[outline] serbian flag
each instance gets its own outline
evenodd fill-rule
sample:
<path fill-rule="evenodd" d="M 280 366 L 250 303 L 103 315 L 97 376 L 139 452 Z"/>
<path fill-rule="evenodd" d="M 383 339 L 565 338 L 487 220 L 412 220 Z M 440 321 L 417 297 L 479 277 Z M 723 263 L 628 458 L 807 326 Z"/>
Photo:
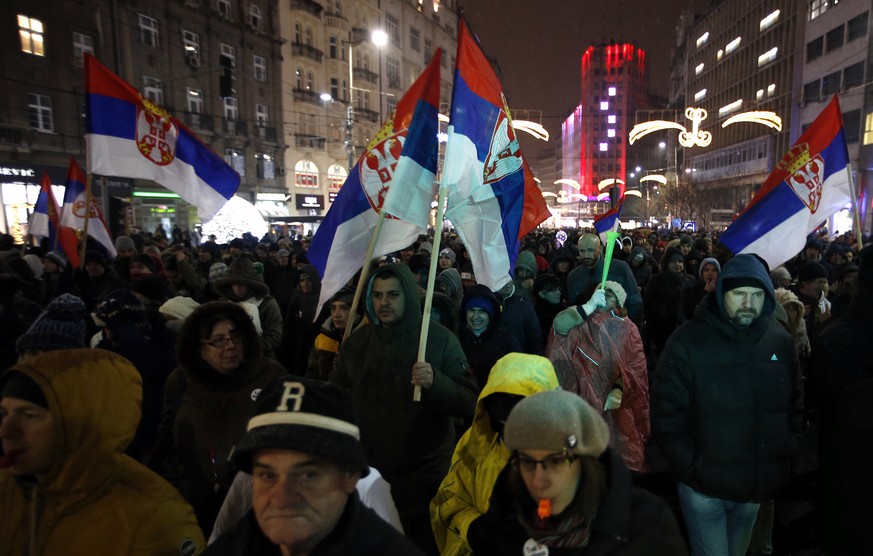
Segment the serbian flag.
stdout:
<path fill-rule="evenodd" d="M 615 207 L 594 219 L 593 225 L 603 244 L 606 245 L 607 238 L 606 233 L 612 231 L 616 231 L 618 227 L 624 197 L 622 197 Z"/>
<path fill-rule="evenodd" d="M 832 100 L 783 157 L 750 203 L 720 238 L 721 243 L 735 253 L 754 253 L 759 255 L 773 268 L 780 265 L 801 251 L 806 241 L 806 236 L 817 228 L 830 216 L 852 202 L 849 160 L 841 110 L 836 94 Z"/>
<path fill-rule="evenodd" d="M 31 235 L 37 237 L 48 237 L 52 249 L 56 249 L 57 238 L 57 234 L 59 226 L 59 213 L 57 203 L 51 188 L 51 180 L 47 172 L 42 177 L 41 188 L 29 223 L 28 230 Z"/>
<path fill-rule="evenodd" d="M 512 125 L 509 111 L 502 93 L 502 85 L 462 19 L 460 23 L 450 122 L 442 178 L 448 197 L 446 213 L 469 252 L 477 281 L 496 291 L 508 283 L 518 254 L 519 240 L 551 215 L 523 157 Z"/>
<path fill-rule="evenodd" d="M 184 200 L 197 207 L 202 220 L 211 219 L 239 187 L 240 177 L 222 158 L 201 142 L 195 134 L 161 107 L 156 105 L 90 55 L 85 54 L 86 120 L 86 141 L 89 172 L 96 174 L 152 180 L 177 193 Z"/>
<path fill-rule="evenodd" d="M 380 211 L 390 215 L 384 221 L 373 256 L 379 256 L 410 246 L 426 228 L 431 204 L 438 157 L 438 119 L 440 88 L 440 61 L 443 51 L 438 48 L 427 68 L 400 100 L 393 114 L 384 124 L 380 132 L 372 139 L 354 167 L 313 238 L 307 253 L 308 260 L 320 273 L 322 280 L 319 307 L 351 279 L 363 263 Z"/>
<path fill-rule="evenodd" d="M 72 230 L 84 230 L 86 217 L 88 221 L 88 235 L 96 240 L 106 251 L 110 259 L 115 257 L 117 253 L 97 201 L 95 197 L 91 196 L 90 211 L 86 211 L 87 202 L 86 183 L 85 176 L 74 158 L 71 158 L 67 179 L 60 223 L 61 229 L 60 240 L 65 253 L 73 267 L 78 267 L 80 263 L 77 241 L 76 237 Z"/>

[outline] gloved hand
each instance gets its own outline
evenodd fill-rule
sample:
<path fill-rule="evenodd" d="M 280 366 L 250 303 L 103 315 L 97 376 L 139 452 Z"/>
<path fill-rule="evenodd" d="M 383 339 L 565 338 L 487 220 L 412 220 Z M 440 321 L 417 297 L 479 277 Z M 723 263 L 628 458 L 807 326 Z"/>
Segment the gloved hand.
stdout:
<path fill-rule="evenodd" d="M 555 333 L 562 336 L 567 334 L 570 329 L 583 323 L 584 320 L 574 305 L 568 308 L 563 310 L 557 314 L 553 322 L 553 326 Z"/>
<path fill-rule="evenodd" d="M 596 309 L 606 307 L 605 290 L 598 287 L 594 292 L 588 302 L 582 305 L 582 308 L 587 316 L 592 314 Z"/>
<path fill-rule="evenodd" d="M 623 396 L 623 391 L 618 388 L 613 388 L 608 394 L 604 404 L 603 410 L 608 411 L 617 409 L 620 407 Z"/>

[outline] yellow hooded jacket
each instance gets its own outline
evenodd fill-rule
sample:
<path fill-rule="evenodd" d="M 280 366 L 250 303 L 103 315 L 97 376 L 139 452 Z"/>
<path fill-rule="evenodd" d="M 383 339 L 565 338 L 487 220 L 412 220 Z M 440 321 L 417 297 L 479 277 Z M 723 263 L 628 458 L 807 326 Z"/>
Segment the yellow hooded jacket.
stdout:
<path fill-rule="evenodd" d="M 67 556 L 106 554 L 119 555 L 194 555 L 203 551 L 205 543 L 191 508 L 174 488 L 159 476 L 123 453 L 133 437 L 139 421 L 142 391 L 140 374 L 126 358 L 97 348 L 49 352 L 10 369 L 27 375 L 42 389 L 52 415 L 57 453 L 50 471 L 30 484 L 14 477 L 6 470 L 0 470 L 0 556 L 47 555 L 63 554 Z"/>
<path fill-rule="evenodd" d="M 492 429 L 489 416 L 482 403 L 485 398 L 496 393 L 501 393 L 528 396 L 537 392 L 560 388 L 552 363 L 544 357 L 511 352 L 499 360 L 492 369 L 486 383 L 479 396 L 472 426 L 461 438 L 456 447 L 450 468 L 430 506 L 431 524 L 441 556 L 469 555 L 473 554 L 466 540 L 469 524 L 488 510 L 493 487 L 498 476 L 508 462 L 510 454 L 501 437 Z"/>

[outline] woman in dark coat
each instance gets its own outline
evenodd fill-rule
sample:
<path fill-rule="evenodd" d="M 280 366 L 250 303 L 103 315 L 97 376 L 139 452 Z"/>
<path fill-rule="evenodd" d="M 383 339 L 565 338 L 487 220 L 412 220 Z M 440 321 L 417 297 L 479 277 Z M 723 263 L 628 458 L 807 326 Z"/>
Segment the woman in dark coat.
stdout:
<path fill-rule="evenodd" d="M 491 369 L 500 358 L 511 352 L 520 352 L 521 348 L 517 340 L 512 334 L 499 329 L 500 319 L 500 305 L 496 297 L 486 286 L 478 284 L 470 288 L 462 300 L 460 317 L 463 321 L 459 331 L 459 339 L 469 365 L 477 379 L 480 388 L 485 385 Z"/>

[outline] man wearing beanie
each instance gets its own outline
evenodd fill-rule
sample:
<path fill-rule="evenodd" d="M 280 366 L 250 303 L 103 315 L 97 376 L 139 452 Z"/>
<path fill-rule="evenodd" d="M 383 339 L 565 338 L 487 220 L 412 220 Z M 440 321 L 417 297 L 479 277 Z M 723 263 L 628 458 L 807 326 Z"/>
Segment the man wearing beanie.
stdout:
<path fill-rule="evenodd" d="M 167 481 L 122 453 L 133 437 L 140 418 L 141 380 L 135 368 L 125 358 L 96 348 L 47 352 L 14 366 L 0 376 L 0 438 L 4 455 L 0 459 L 0 545 L 11 556 L 30 554 L 127 554 L 194 555 L 204 548 L 204 541 L 191 508 Z"/>
<path fill-rule="evenodd" d="M 652 350 L 651 354 L 657 359 L 670 335 L 685 321 L 682 309 L 683 298 L 688 290 L 693 289 L 696 279 L 685 271 L 685 259 L 678 248 L 668 248 L 661 261 L 661 271 L 653 275 L 647 286 L 644 301 L 644 310 L 646 321 L 647 340 Z"/>
<path fill-rule="evenodd" d="M 664 502 L 650 493 L 633 487 L 630 473 L 610 447 L 608 427 L 596 410 L 575 394 L 558 389 L 534 393 L 518 402 L 509 414 L 504 430 L 505 444 L 510 453 L 510 463 L 497 478 L 487 512 L 469 525 L 467 538 L 475 556 L 519 554 L 636 554 L 674 556 L 688 553 L 671 510 Z"/>
<path fill-rule="evenodd" d="M 808 337 L 813 344 L 817 335 L 823 325 L 830 317 L 830 304 L 827 299 L 826 292 L 828 285 L 828 275 L 826 269 L 818 262 L 809 261 L 799 266 L 797 272 L 797 282 L 789 288 L 804 305 L 804 319 L 806 323 Z"/>
<path fill-rule="evenodd" d="M 206 555 L 253 556 L 278 554 L 277 546 L 282 554 L 333 555 L 416 555 L 421 553 L 414 545 L 362 503 L 356 492 L 357 481 L 369 473 L 350 393 L 336 386 L 315 379 L 291 378 L 276 380 L 264 388 L 256 403 L 255 415 L 248 423 L 247 431 L 237 444 L 231 457 L 237 469 L 253 475 L 252 508 L 235 528 L 219 538 L 207 551 Z"/>
<path fill-rule="evenodd" d="M 115 246 L 117 254 L 112 264 L 115 271 L 118 276 L 129 283 L 131 282 L 130 267 L 133 258 L 137 253 L 136 245 L 131 237 L 122 235 L 117 237 L 115 241 Z"/>
<path fill-rule="evenodd" d="M 676 330 L 668 340 L 652 380 L 650 401 L 653 436 L 677 479 L 680 502 L 693 554 L 745 555 L 761 501 L 772 499 L 789 481 L 801 423 L 801 393 L 792 337 L 772 316 L 777 302 L 767 270 L 757 255 L 741 253 L 726 263 L 716 282 L 715 291 L 700 302 L 693 320 Z"/>
<path fill-rule="evenodd" d="M 356 287 L 348 285 L 342 288 L 331 297 L 328 304 L 330 315 L 324 322 L 318 335 L 315 339 L 309 358 L 306 373 L 307 378 L 316 378 L 327 381 L 333 368 L 345 330 L 347 326 L 357 326 L 360 314 L 351 317 L 351 307 Z"/>
<path fill-rule="evenodd" d="M 23 362 L 44 352 L 66 349 L 81 348 L 85 346 L 86 324 L 85 319 L 87 315 L 85 304 L 78 298 L 69 294 L 63 294 L 51 302 L 24 335 L 17 340 L 17 348 L 19 356 L 19 362 Z"/>

